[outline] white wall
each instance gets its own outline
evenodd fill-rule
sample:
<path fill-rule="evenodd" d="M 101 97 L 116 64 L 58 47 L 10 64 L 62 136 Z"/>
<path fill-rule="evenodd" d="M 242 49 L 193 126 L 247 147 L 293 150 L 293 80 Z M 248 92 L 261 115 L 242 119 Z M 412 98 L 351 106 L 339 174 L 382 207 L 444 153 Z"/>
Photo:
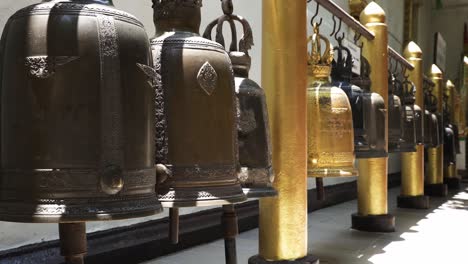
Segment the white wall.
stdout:
<path fill-rule="evenodd" d="M 13 248 L 20 246 L 58 238 L 57 224 L 23 224 L 0 222 L 0 251 Z M 242 15 L 249 20 L 253 29 L 255 45 L 251 53 L 253 61 L 251 73 L 251 78 L 261 84 L 261 32 L 262 28 L 261 9 L 261 0 L 235 0 L 235 13 Z M 383 0 L 378 2 L 387 11 L 391 10 L 391 16 L 387 13 L 389 23 L 390 37 L 390 43 L 397 51 L 401 51 L 403 9 L 402 11 L 403 0 Z M 115 6 L 136 15 L 144 24 L 149 36 L 154 36 L 154 28 L 152 20 L 151 0 L 114 0 Z M 38 2 L 38 0 L 0 0 L 0 28 L 3 28 L 7 18 L 20 8 Z M 130 225 L 135 223 L 159 218 L 168 216 L 167 212 L 152 217 L 122 221 L 89 223 L 87 227 L 88 232 L 91 232 L 121 226 Z M 219 0 L 204 0 L 202 31 L 203 32 L 206 24 L 215 18 L 221 15 L 220 4 Z M 329 13 L 322 8 L 320 10 L 320 16 L 324 18 L 324 23 L 322 28 L 322 32 L 331 32 L 333 24 Z M 400 170 L 399 159 L 399 155 L 391 155 L 389 165 L 389 173 L 397 172 Z M 327 185 L 356 180 L 353 178 L 348 178 L 344 179 L 326 179 L 325 184 Z M 335 2 L 346 10 L 348 9 L 347 0 L 340 0 Z M 310 3 L 308 10 L 309 18 L 315 11 L 315 3 Z M 180 213 L 184 214 L 201 210 L 197 208 L 183 209 Z M 309 188 L 315 187 L 315 181 L 310 180 L 309 183 Z M 351 34 L 350 39 L 355 35 Z"/>

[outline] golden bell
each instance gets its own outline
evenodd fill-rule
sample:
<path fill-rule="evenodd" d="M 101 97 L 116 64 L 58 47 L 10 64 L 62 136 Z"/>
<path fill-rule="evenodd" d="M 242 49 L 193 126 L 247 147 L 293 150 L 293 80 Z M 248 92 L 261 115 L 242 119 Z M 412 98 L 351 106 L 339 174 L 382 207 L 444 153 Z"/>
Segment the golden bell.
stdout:
<path fill-rule="evenodd" d="M 307 93 L 308 133 L 308 177 L 336 177 L 357 176 L 358 172 L 354 167 L 355 156 L 354 151 L 354 136 L 351 106 L 346 93 L 341 89 L 330 84 L 331 64 L 333 57 L 333 48 L 328 40 L 320 34 L 318 26 L 314 23 L 314 33 L 308 40 L 311 44 L 311 52 L 308 61 L 308 84 Z M 325 41 L 325 52 L 322 54 L 322 41 Z"/>

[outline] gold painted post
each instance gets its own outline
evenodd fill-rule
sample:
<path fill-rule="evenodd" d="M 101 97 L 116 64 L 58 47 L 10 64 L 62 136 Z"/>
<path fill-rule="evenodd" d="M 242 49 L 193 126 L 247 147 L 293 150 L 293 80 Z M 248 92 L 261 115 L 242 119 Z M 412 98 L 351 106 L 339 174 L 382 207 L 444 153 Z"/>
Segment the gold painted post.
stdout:
<path fill-rule="evenodd" d="M 443 173 L 443 143 L 439 146 L 434 148 L 428 148 L 427 152 L 428 158 L 428 162 L 426 178 L 427 178 L 425 189 L 425 193 L 430 196 L 446 196 L 448 191 L 447 189 L 447 185 L 444 184 Z M 431 69 L 430 78 L 434 82 L 435 86 L 433 90 L 433 94 L 437 99 L 437 112 L 439 125 L 443 124 L 443 117 L 442 113 L 443 109 L 443 92 L 444 88 L 443 79 L 443 75 L 440 69 L 436 65 L 432 65 Z"/>
<path fill-rule="evenodd" d="M 317 263 L 317 259 L 307 256 L 307 147 L 306 85 L 307 81 L 307 23 L 306 19 L 307 11 L 306 0 L 263 0 L 262 86 L 265 87 L 270 120 L 272 142 L 273 148 L 273 163 L 276 173 L 274 186 L 278 192 L 278 197 L 261 199 L 260 204 L 259 231 L 259 255 L 250 258 L 248 263 L 271 263 L 289 260 L 297 260 L 293 263 Z"/>
<path fill-rule="evenodd" d="M 388 158 L 384 158 L 372 158 L 359 160 L 358 195 L 358 213 L 352 215 L 352 228 L 363 231 L 378 232 L 394 232 L 395 218 L 388 214 L 387 202 Z M 361 23 L 376 36 L 373 41 L 364 40 L 363 56 L 367 58 L 372 68 L 370 76 L 372 84 L 371 90 L 381 95 L 384 99 L 387 110 L 388 108 L 388 29 L 386 23 L 386 15 L 383 9 L 374 2 L 370 2 L 363 11 L 360 16 Z M 385 128 L 386 134 L 385 139 L 388 149 L 388 115 L 387 117 Z"/>
<path fill-rule="evenodd" d="M 454 84 L 451 80 L 447 80 L 445 87 L 445 93 L 447 97 L 447 108 L 449 112 L 450 124 L 454 124 L 458 126 L 457 119 L 456 108 L 456 98 L 455 100 L 456 89 Z M 458 176 L 457 169 L 456 160 L 454 163 L 448 164 L 444 164 L 443 172 L 444 176 L 444 181 L 447 185 L 449 189 L 459 189 L 461 180 Z M 459 144 L 456 141 L 455 144 Z"/>
<path fill-rule="evenodd" d="M 398 198 L 397 206 L 403 208 L 426 209 L 429 207 L 429 198 L 424 195 L 424 145 L 416 145 L 416 152 L 405 152 L 401 154 L 402 161 L 402 175 L 401 194 Z M 415 67 L 409 74 L 409 80 L 415 84 L 416 88 L 416 100 L 415 104 L 419 106 L 423 114 L 425 109 L 424 101 L 423 80 L 423 68 L 422 51 L 418 45 L 414 42 L 410 42 L 406 47 L 404 53 L 405 58 Z"/>

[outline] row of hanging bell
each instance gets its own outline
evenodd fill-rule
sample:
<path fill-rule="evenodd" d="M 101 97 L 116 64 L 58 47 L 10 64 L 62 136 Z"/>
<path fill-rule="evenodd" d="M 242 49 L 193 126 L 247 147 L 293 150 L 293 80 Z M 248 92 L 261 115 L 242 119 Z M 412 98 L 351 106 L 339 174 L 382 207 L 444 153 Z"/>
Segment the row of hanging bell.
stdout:
<path fill-rule="evenodd" d="M 356 158 L 372 158 L 387 157 L 385 138 L 385 128 L 386 116 L 385 103 L 383 97 L 377 93 L 371 92 L 370 89 L 371 84 L 370 77 L 370 66 L 366 58 L 361 57 L 361 76 L 352 73 L 353 63 L 353 58 L 350 50 L 342 45 L 342 39 L 338 38 L 338 45 L 334 50 L 337 56 L 332 63 L 332 70 L 331 74 L 334 85 L 342 89 L 347 95 L 351 105 L 354 134 L 354 145 Z"/>
<path fill-rule="evenodd" d="M 323 183 L 321 179 L 327 177 L 342 177 L 357 176 L 358 173 L 354 166 L 355 157 L 354 148 L 354 140 L 353 119 L 351 105 L 345 92 L 338 87 L 334 86 L 330 83 L 331 67 L 334 55 L 334 50 L 328 39 L 320 34 L 318 25 L 314 22 L 313 27 L 313 35 L 308 38 L 308 43 L 311 43 L 311 49 L 308 60 L 308 76 L 307 99 L 308 125 L 308 176 L 318 178 L 317 187 L 319 200 L 323 195 Z M 325 47 L 323 54 L 322 52 L 322 43 Z"/>
<path fill-rule="evenodd" d="M 424 144 L 426 148 L 434 148 L 440 146 L 442 143 L 439 126 L 439 119 L 436 113 L 437 111 L 437 98 L 433 94 L 433 87 L 425 80 L 424 94 L 425 108 L 424 116 L 425 120 L 424 121 Z"/>

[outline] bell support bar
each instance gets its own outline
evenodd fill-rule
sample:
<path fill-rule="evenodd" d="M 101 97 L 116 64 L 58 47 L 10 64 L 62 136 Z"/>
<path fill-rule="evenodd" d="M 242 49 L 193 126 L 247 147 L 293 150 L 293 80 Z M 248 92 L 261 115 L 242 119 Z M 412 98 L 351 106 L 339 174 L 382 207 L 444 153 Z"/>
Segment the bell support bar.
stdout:
<path fill-rule="evenodd" d="M 373 40 L 375 37 L 375 35 L 365 27 L 357 20 L 350 15 L 340 7 L 334 2 L 330 0 L 314 0 L 321 6 L 326 9 L 336 17 L 340 19 L 343 22 L 350 27 L 360 35 L 364 37 L 369 40 Z"/>
<path fill-rule="evenodd" d="M 404 67 L 407 69 L 405 70 L 413 70 L 414 68 L 414 66 L 407 60 L 392 48 L 390 47 L 388 47 L 389 55 L 391 57 L 394 59 Z"/>
<path fill-rule="evenodd" d="M 335 2 L 331 0 L 313 0 L 318 4 L 322 6 L 322 7 L 326 9 L 336 17 L 340 19 L 347 25 L 359 34 L 369 40 L 373 40 L 375 37 L 375 35 L 365 27 L 357 20 L 350 15 L 339 6 Z M 396 60 L 401 64 L 408 70 L 413 70 L 414 66 L 410 63 L 402 56 L 389 46 L 389 54 L 392 58 Z"/>

